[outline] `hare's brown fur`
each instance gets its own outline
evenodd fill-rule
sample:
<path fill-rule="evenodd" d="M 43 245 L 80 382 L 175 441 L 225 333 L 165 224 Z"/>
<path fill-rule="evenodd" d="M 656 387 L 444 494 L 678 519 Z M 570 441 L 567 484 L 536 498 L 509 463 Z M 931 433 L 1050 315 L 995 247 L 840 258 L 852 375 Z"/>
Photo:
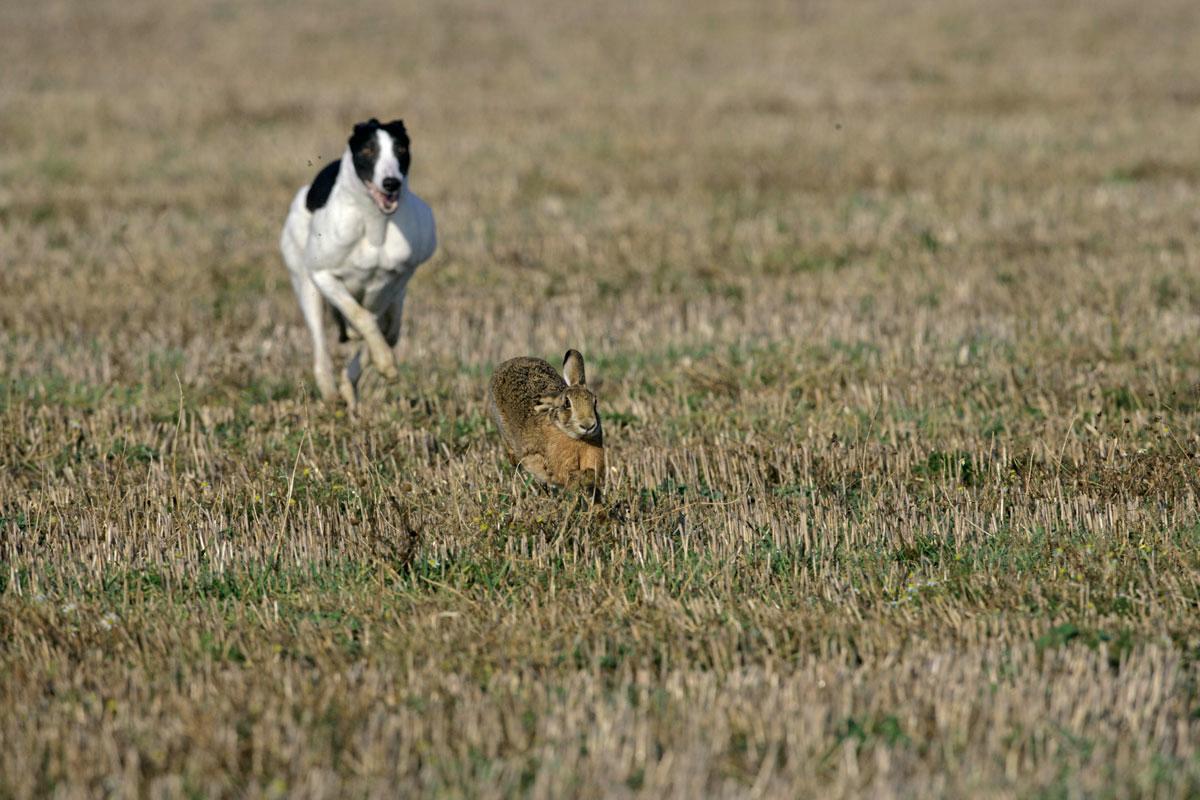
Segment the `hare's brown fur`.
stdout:
<path fill-rule="evenodd" d="M 546 483 L 593 492 L 602 491 L 605 468 L 602 431 L 595 410 L 595 396 L 584 386 L 581 356 L 575 351 L 568 351 L 567 358 L 569 364 L 573 356 L 578 359 L 578 382 L 569 385 L 547 361 L 525 357 L 510 359 L 499 366 L 491 379 L 489 405 L 507 454 L 513 464 L 522 466 L 536 478 Z M 594 432 L 571 435 L 563 429 L 576 430 L 582 422 L 594 422 Z"/>

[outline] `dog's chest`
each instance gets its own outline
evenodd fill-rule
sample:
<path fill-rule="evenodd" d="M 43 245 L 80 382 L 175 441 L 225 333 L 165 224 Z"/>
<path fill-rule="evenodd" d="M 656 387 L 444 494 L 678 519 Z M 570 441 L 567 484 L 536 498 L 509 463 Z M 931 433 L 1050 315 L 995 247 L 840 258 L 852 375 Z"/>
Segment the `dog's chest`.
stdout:
<path fill-rule="evenodd" d="M 403 271 L 412 254 L 411 245 L 395 226 L 389 225 L 382 242 L 378 244 L 372 243 L 370 237 L 364 237 L 358 241 L 346 259 L 348 266 L 361 271 L 369 271 L 380 270 L 386 272 Z"/>
<path fill-rule="evenodd" d="M 353 296 L 361 302 L 371 303 L 374 298 L 390 295 L 391 288 L 414 271 L 410 261 L 412 250 L 407 240 L 394 229 L 390 229 L 384 242 L 380 245 L 373 245 L 365 238 L 359 241 L 350 252 L 336 273 Z"/>

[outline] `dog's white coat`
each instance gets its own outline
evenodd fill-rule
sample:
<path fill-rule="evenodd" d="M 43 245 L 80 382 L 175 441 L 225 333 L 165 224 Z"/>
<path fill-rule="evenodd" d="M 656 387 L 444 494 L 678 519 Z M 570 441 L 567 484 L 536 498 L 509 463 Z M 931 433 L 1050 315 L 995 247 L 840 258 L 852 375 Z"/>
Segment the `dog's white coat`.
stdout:
<path fill-rule="evenodd" d="M 357 404 L 357 384 L 364 368 L 371 362 L 389 379 L 397 376 L 393 346 L 398 342 L 407 283 L 417 267 L 432 256 L 436 248 L 436 228 L 431 208 L 408 188 L 408 176 L 401 174 L 389 134 L 380 128 L 377 132 L 380 154 L 374 167 L 373 181 L 378 188 L 388 176 L 402 181 L 397 209 L 386 216 L 376 204 L 362 180 L 357 176 L 349 147 L 343 153 L 334 188 L 324 206 L 311 213 L 306 206 L 307 185 L 293 199 L 279 244 L 314 345 L 314 374 L 323 399 L 332 399 L 338 389 L 351 407 Z M 336 388 L 323 320 L 323 305 L 326 301 L 341 312 L 349 326 L 362 337 L 365 346 L 356 352 Z"/>

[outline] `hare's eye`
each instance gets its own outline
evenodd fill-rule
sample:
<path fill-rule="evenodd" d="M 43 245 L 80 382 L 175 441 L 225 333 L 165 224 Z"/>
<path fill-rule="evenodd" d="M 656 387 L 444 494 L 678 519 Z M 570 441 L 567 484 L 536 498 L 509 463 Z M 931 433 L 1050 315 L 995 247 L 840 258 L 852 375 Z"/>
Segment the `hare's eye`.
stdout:
<path fill-rule="evenodd" d="M 570 398 L 568 397 L 566 398 L 565 399 L 565 407 L 568 411 L 572 408 L 572 404 Z"/>

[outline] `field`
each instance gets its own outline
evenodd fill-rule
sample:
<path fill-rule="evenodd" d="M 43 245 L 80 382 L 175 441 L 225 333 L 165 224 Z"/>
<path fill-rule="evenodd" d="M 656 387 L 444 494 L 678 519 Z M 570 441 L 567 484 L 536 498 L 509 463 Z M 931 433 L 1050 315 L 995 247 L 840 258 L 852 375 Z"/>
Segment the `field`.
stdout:
<path fill-rule="evenodd" d="M 1200 795 L 1200 24 L 1194 0 L 805 2 L 387 3 L 60 1 L 0 4 L 0 689 L 0 796 L 246 797 L 1179 797 Z M 309 341 L 275 245 L 290 196 L 342 148 L 351 123 L 403 115 L 413 139 L 412 185 L 436 210 L 441 247 L 410 284 L 396 383 L 368 375 L 359 419 L 315 400 Z M 492 366 L 521 353 L 556 360 L 577 346 L 600 395 L 612 470 L 602 509 L 530 484 L 505 461 L 483 401 Z"/>

